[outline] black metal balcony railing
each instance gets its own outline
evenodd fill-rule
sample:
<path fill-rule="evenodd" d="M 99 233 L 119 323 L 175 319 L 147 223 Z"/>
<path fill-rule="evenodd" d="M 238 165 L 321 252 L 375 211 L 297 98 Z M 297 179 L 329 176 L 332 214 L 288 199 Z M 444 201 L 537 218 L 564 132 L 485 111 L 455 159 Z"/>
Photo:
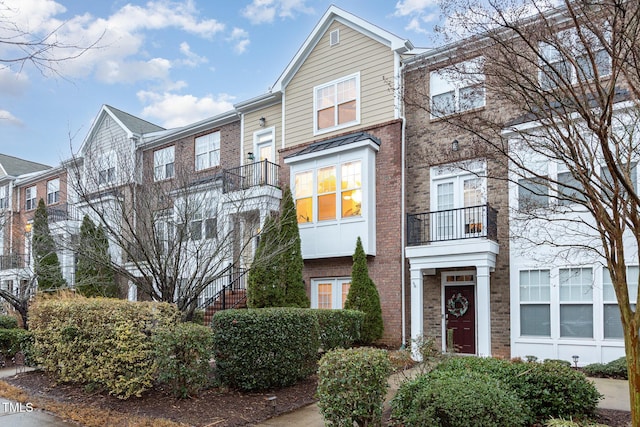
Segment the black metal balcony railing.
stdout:
<path fill-rule="evenodd" d="M 23 268 L 27 265 L 28 259 L 27 254 L 11 254 L 9 255 L 0 255 L 0 270 L 8 270 L 18 268 Z"/>
<path fill-rule="evenodd" d="M 243 190 L 258 186 L 278 186 L 279 170 L 279 165 L 278 165 L 265 160 L 253 163 L 234 168 L 223 170 L 223 190 L 225 193 L 233 191 Z"/>
<path fill-rule="evenodd" d="M 47 208 L 48 221 L 52 223 L 55 222 L 71 220 L 80 220 L 79 212 L 76 207 L 65 203 L 63 204 L 56 205 Z"/>
<path fill-rule="evenodd" d="M 488 204 L 477 206 L 407 215 L 407 246 L 414 246 L 426 245 L 433 242 L 457 240 L 482 237 L 497 241 L 497 211 Z"/>

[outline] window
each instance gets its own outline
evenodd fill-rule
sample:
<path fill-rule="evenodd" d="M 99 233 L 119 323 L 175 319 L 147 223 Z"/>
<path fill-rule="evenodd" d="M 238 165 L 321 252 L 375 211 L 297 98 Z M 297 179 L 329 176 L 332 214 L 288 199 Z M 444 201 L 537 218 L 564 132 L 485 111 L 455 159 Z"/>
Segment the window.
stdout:
<path fill-rule="evenodd" d="M 608 269 L 604 267 L 603 272 L 603 326 L 605 339 L 623 339 L 623 332 L 619 309 L 616 296 Z M 629 266 L 626 273 L 628 290 L 630 301 L 636 301 L 638 290 L 638 277 L 640 273 L 638 266 Z M 632 309 L 635 310 L 635 304 L 632 304 Z"/>
<path fill-rule="evenodd" d="M 60 190 L 60 182 L 59 178 L 47 181 L 47 204 L 53 204 L 59 202 Z"/>
<path fill-rule="evenodd" d="M 218 166 L 220 165 L 220 132 L 214 132 L 195 139 L 195 154 L 196 164 L 195 166 L 197 171 Z"/>
<path fill-rule="evenodd" d="M 593 276 L 591 268 L 569 268 L 559 270 L 560 298 L 560 337 L 593 338 Z"/>
<path fill-rule="evenodd" d="M 102 186 L 104 185 L 111 184 L 115 182 L 116 170 L 116 158 L 115 153 L 109 152 L 99 157 L 98 164 L 97 163 L 98 171 L 98 185 Z"/>
<path fill-rule="evenodd" d="M 548 186 L 547 181 L 543 178 L 537 178 L 534 177 L 530 178 L 518 179 L 518 196 L 519 208 L 521 211 L 529 209 L 534 209 L 548 206 Z"/>
<path fill-rule="evenodd" d="M 175 146 L 171 146 L 158 150 L 154 151 L 154 180 L 157 181 L 168 179 L 174 177 L 175 170 L 174 172 Z"/>
<path fill-rule="evenodd" d="M 295 174 L 295 194 L 298 222 L 302 223 L 332 220 L 337 220 L 337 204 L 340 199 L 340 218 L 356 217 L 362 215 L 362 168 L 361 161 L 344 162 L 340 167 L 332 166 L 320 168 L 316 171 L 303 171 Z M 317 217 L 314 219 L 314 203 L 317 207 Z M 313 191 L 314 177 L 316 181 L 316 192 Z M 336 187 L 339 179 L 341 188 Z"/>
<path fill-rule="evenodd" d="M 584 41 L 579 38 L 575 30 L 571 29 L 562 32 L 557 35 L 554 44 L 540 43 L 540 50 L 543 57 L 540 62 L 539 81 L 542 89 L 550 90 L 560 86 L 593 79 L 597 76 L 602 77 L 611 74 L 611 59 L 595 35 L 591 34 L 584 30 Z M 576 67 L 569 61 L 567 57 L 575 58 Z"/>
<path fill-rule="evenodd" d="M 167 253 L 169 248 L 173 244 L 175 236 L 175 226 L 170 212 L 164 211 L 156 214 L 155 224 L 154 222 L 156 237 L 156 241 L 161 252 L 163 253 Z"/>
<path fill-rule="evenodd" d="M 520 281 L 519 285 L 520 297 L 520 334 L 523 336 L 540 336 L 551 337 L 550 310 L 550 270 L 525 270 L 520 272 Z"/>
<path fill-rule="evenodd" d="M 617 177 L 614 180 L 611 170 L 605 166 L 601 167 L 602 191 L 602 195 L 606 197 L 610 200 L 615 196 L 622 198 L 625 198 L 626 192 L 621 182 Z M 628 173 L 633 188 L 637 191 L 637 170 L 636 163 L 632 161 L 630 169 L 626 164 L 622 164 L 618 167 L 620 171 L 625 177 Z M 620 189 L 616 195 L 615 190 L 615 186 L 620 184 Z"/>
<path fill-rule="evenodd" d="M 558 164 L 558 171 L 557 179 L 558 183 L 558 205 L 565 206 L 580 201 L 584 202 L 586 200 L 582 184 L 575 178 L 571 172 L 566 170 L 566 165 L 562 164 Z"/>
<path fill-rule="evenodd" d="M 478 58 L 452 66 L 430 72 L 431 118 L 443 117 L 454 113 L 468 111 L 485 106 L 485 95 L 483 67 L 484 58 Z"/>
<path fill-rule="evenodd" d="M 213 209 L 201 209 L 193 213 L 189 226 L 189 235 L 192 240 L 200 240 L 204 237 L 206 239 L 216 239 L 218 234 L 217 225 L 217 218 Z"/>
<path fill-rule="evenodd" d="M 32 210 L 36 208 L 36 203 L 37 191 L 36 186 L 28 187 L 25 191 L 25 202 L 26 200 L 25 209 L 28 210 Z"/>
<path fill-rule="evenodd" d="M 314 87 L 314 130 L 317 132 L 323 132 L 359 123 L 359 94 L 360 90 L 359 73 L 337 80 L 322 86 Z"/>
<path fill-rule="evenodd" d="M 343 309 L 351 284 L 351 278 L 327 278 L 325 279 L 313 279 L 311 287 L 311 304 L 312 308 L 323 309 Z"/>
<path fill-rule="evenodd" d="M 9 207 L 9 195 L 8 186 L 4 185 L 5 186 L 0 186 L 0 209 L 5 209 Z"/>

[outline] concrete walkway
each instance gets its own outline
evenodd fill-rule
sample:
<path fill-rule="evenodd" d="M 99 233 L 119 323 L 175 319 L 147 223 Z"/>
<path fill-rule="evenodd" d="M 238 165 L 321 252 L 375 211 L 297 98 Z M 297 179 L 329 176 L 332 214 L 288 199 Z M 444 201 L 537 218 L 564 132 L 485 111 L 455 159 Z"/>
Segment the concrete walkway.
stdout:
<path fill-rule="evenodd" d="M 603 399 L 598 403 L 600 408 L 630 411 L 628 384 L 627 380 L 619 380 L 595 378 L 588 378 L 593 381 L 600 393 L 604 395 Z M 255 425 L 258 427 L 296 427 L 300 426 L 311 427 L 324 427 L 324 420 L 318 408 L 317 404 L 312 404 L 292 412 L 275 417 Z M 418 372 L 416 368 L 411 370 L 392 375 L 389 381 L 389 389 L 386 397 L 385 408 L 388 407 L 390 401 L 397 391 L 399 386 L 407 379 L 414 377 Z"/>
<path fill-rule="evenodd" d="M 23 427 L 64 427 L 77 426 L 77 424 L 65 421 L 53 414 L 37 408 L 33 408 L 30 403 L 22 404 L 0 397 L 0 426 Z M 4 368 L 0 370 L 0 379 L 10 377 L 16 375 L 16 368 Z"/>

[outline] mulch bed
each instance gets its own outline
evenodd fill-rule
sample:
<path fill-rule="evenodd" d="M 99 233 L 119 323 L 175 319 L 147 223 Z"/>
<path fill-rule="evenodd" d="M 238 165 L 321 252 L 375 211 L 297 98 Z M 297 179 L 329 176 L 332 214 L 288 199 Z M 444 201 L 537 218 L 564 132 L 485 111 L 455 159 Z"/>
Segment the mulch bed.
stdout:
<path fill-rule="evenodd" d="M 204 391 L 197 398 L 185 399 L 177 399 L 159 390 L 153 390 L 146 393 L 140 398 L 134 398 L 123 400 L 98 392 L 87 392 L 83 386 L 68 384 L 55 384 L 48 375 L 41 371 L 33 371 L 19 374 L 4 380 L 10 383 L 24 389 L 31 395 L 55 400 L 62 403 L 66 402 L 147 417 L 164 418 L 197 426 L 229 427 L 255 424 L 277 415 L 300 408 L 316 401 L 315 396 L 318 381 L 315 376 L 290 387 L 264 392 L 244 393 L 224 388 L 214 388 Z M 604 409 L 598 409 L 596 422 L 613 427 L 629 427 L 631 418 L 629 412 Z M 276 395 L 276 404 L 274 408 L 268 398 Z M 386 410 L 384 415 L 387 422 L 390 411 Z"/>

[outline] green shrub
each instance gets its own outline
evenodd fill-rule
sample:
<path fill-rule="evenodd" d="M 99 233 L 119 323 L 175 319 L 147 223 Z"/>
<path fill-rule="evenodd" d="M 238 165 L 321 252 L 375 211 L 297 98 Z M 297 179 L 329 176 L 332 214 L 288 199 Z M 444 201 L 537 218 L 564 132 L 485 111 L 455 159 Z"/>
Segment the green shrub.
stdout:
<path fill-rule="evenodd" d="M 516 393 L 498 380 L 485 373 L 480 373 L 464 370 L 439 370 L 416 378 L 401 385 L 391 404 L 393 422 L 408 427 L 434 426 L 497 427 L 514 427 L 527 425 L 527 407 Z"/>
<path fill-rule="evenodd" d="M 18 328 L 18 322 L 16 318 L 12 316 L 8 315 L 0 315 L 0 329 L 14 329 Z"/>
<path fill-rule="evenodd" d="M 568 360 L 556 359 L 545 359 L 543 363 L 557 363 L 565 366 L 571 368 L 571 362 L 567 361 Z"/>
<path fill-rule="evenodd" d="M 316 316 L 311 309 L 289 308 L 266 308 L 262 309 L 224 310 L 213 315 L 212 324 L 214 335 L 214 358 L 216 362 L 216 374 L 223 383 L 244 390 L 264 389 L 272 387 L 281 387 L 291 385 L 315 372 L 317 367 L 318 343 L 318 322 Z"/>
<path fill-rule="evenodd" d="M 363 312 L 354 310 L 341 310 L 319 309 L 314 311 L 318 319 L 320 346 L 325 352 L 337 348 L 350 348 L 353 344 L 359 340 L 361 327 L 365 315 Z"/>
<path fill-rule="evenodd" d="M 529 405 L 533 419 L 528 421 L 543 421 L 552 417 L 589 417 L 593 415 L 597 406 L 600 396 L 593 383 L 589 381 L 582 373 L 560 363 L 514 362 L 492 358 L 457 357 L 449 359 L 439 365 L 436 370 L 446 370 L 455 372 L 470 371 L 486 373 L 499 380 L 512 389 Z"/>
<path fill-rule="evenodd" d="M 354 422 L 359 426 L 379 425 L 381 421 L 383 403 L 388 385 L 387 381 L 391 367 L 386 351 L 372 348 L 359 348 L 355 349 L 339 349 L 328 352 L 321 359 L 318 374 L 318 405 L 323 416 L 330 425 L 337 426 L 352 427 Z"/>
<path fill-rule="evenodd" d="M 25 331 L 20 338 L 19 346 L 25 358 L 25 366 L 38 366 L 34 358 L 34 334 L 30 331 Z"/>
<path fill-rule="evenodd" d="M 153 339 L 158 370 L 158 381 L 167 384 L 172 392 L 177 397 L 184 398 L 196 395 L 208 385 L 213 338 L 211 329 L 207 327 L 188 322 L 157 329 Z"/>
<path fill-rule="evenodd" d="M 74 382 L 106 389 L 109 393 L 121 398 L 140 396 L 142 392 L 152 387 L 156 372 L 152 336 L 158 328 L 175 324 L 179 316 L 177 308 L 165 303 L 133 302 L 112 299 L 79 297 L 67 299 L 47 299 L 38 301 L 32 306 L 30 317 L 31 329 L 34 335 L 34 352 L 36 360 L 47 371 L 54 375 L 59 382 Z"/>
<path fill-rule="evenodd" d="M 10 358 L 14 357 L 17 352 L 21 350 L 21 345 L 25 337 L 30 334 L 25 330 L 15 328 L 17 329 L 0 329 L 0 354 L 4 355 L 5 357 Z"/>
<path fill-rule="evenodd" d="M 583 368 L 583 372 L 587 375 L 592 377 L 615 378 L 628 379 L 627 362 L 626 357 L 621 357 L 606 364 L 596 363 L 588 365 Z"/>

